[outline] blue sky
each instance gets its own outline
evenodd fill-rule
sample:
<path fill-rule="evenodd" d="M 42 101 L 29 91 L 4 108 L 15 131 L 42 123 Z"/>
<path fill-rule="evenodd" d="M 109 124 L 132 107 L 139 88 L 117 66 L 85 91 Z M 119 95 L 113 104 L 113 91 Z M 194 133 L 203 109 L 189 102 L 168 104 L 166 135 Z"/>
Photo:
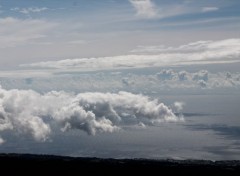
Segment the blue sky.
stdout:
<path fill-rule="evenodd" d="M 0 152 L 19 152 L 42 153 L 77 156 L 122 157 L 173 158 L 222 159 L 240 159 L 239 135 L 240 123 L 239 119 L 240 61 L 240 1 L 234 0 L 127 0 L 0 0 Z"/>
<path fill-rule="evenodd" d="M 8 57 L 8 61 L 4 61 L 6 67 L 16 68 L 20 64 L 44 60 L 56 60 L 77 57 L 93 57 L 119 55 L 125 54 L 134 49 L 140 45 L 164 45 L 173 46 L 185 44 L 201 40 L 215 40 L 233 38 L 239 38 L 239 8 L 240 4 L 237 0 L 229 1 L 225 0 L 207 1 L 170 1 L 143 1 L 131 0 L 118 1 L 110 0 L 100 1 L 94 0 L 88 1 L 84 0 L 72 1 L 49 1 L 25 0 L 17 1 L 11 0 L 9 1 L 1 0 L 0 16 L 2 29 L 0 35 L 2 37 L 0 58 Z M 15 36 L 15 39 L 9 39 L 8 35 Z M 24 34 L 26 30 L 29 34 Z M 8 21 L 12 18 L 12 22 Z M 0 62 L 3 63 L 3 58 Z"/>

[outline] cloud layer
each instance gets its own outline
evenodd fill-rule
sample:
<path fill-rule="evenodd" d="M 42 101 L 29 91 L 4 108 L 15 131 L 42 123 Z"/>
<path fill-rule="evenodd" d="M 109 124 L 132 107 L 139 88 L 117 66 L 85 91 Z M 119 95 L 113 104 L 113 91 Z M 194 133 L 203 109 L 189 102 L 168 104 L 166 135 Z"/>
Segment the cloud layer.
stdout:
<path fill-rule="evenodd" d="M 116 69 L 137 68 L 168 66 L 188 65 L 203 64 L 226 63 L 239 62 L 240 50 L 240 39 L 226 39 L 228 40 L 214 41 L 200 41 L 193 43 L 191 43 L 177 47 L 151 46 L 153 47 L 141 47 L 137 49 L 132 51 L 132 53 L 137 53 L 137 54 L 117 56 L 108 57 L 92 58 L 68 59 L 57 61 L 51 61 L 20 65 L 24 67 L 39 68 L 50 68 L 54 69 L 87 71 L 106 70 Z"/>
<path fill-rule="evenodd" d="M 132 87 L 144 87 L 144 84 L 147 85 L 149 90 L 170 90 L 168 89 L 175 90 L 196 90 L 200 91 L 200 89 L 205 90 L 211 90 L 211 89 L 215 91 L 219 89 L 226 88 L 236 88 L 237 91 L 240 87 L 240 73 L 221 72 L 217 73 L 212 73 L 206 70 L 200 70 L 196 72 L 190 72 L 183 70 L 178 71 L 171 69 L 163 69 L 155 74 L 151 75 L 141 76 L 133 75 L 133 74 L 127 77 L 123 78 L 123 82 L 125 86 Z"/>
<path fill-rule="evenodd" d="M 153 100 L 146 96 L 134 94 L 126 92 L 120 92 L 115 94 L 111 93 L 83 93 L 75 95 L 63 92 L 54 92 L 54 91 L 44 94 L 40 94 L 31 90 L 6 90 L 0 87 L 0 132 L 4 131 L 8 131 L 19 134 L 31 136 L 38 141 L 43 141 L 47 140 L 53 131 L 52 126 L 57 124 L 62 131 L 76 129 L 84 131 L 90 135 L 94 135 L 99 132 L 112 132 L 121 129 L 122 126 L 151 125 L 161 122 L 175 122 L 183 119 L 175 115 L 171 109 L 156 99 Z M 0 142 L 3 143 L 4 141 L 1 137 Z"/>
<path fill-rule="evenodd" d="M 123 72 L 100 72 L 96 73 L 92 72 L 91 73 L 67 72 L 57 72 L 54 74 L 43 74 L 45 71 L 38 73 L 29 71 L 27 72 L 9 72 L 11 73 L 0 72 L 0 82 L 5 88 L 10 89 L 16 88 L 21 89 L 32 89 L 37 91 L 44 92 L 55 90 L 62 91 L 60 90 L 79 92 L 91 91 L 94 92 L 118 92 L 119 90 L 123 91 L 148 94 L 152 92 L 157 92 L 159 93 L 166 90 L 179 91 L 198 91 L 213 91 L 213 92 L 225 90 L 230 90 L 230 92 L 239 90 L 240 86 L 240 72 L 216 72 L 214 73 L 207 70 L 201 70 L 191 71 L 176 69 L 156 69 L 151 73 L 147 73 L 145 69 L 142 69 L 140 73 L 133 72 L 130 69 L 129 72 L 121 71 Z"/>

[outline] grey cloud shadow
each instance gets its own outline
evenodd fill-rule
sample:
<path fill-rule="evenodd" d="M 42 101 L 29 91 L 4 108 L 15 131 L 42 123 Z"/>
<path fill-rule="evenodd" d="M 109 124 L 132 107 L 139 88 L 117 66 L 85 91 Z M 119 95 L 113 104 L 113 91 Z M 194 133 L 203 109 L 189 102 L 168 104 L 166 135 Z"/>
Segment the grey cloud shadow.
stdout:
<path fill-rule="evenodd" d="M 214 124 L 210 125 L 204 124 L 188 124 L 184 126 L 188 127 L 187 128 L 192 130 L 203 131 L 210 130 L 214 132 L 219 135 L 221 135 L 225 137 L 227 137 L 231 139 L 240 139 L 240 126 L 232 126 L 221 124 Z"/>
<path fill-rule="evenodd" d="M 240 147 L 239 143 L 238 145 L 234 143 L 231 145 L 214 146 L 204 147 L 204 150 L 208 151 L 206 152 L 212 153 L 212 154 L 220 156 L 222 159 L 227 160 L 239 160 L 240 156 Z"/>
<path fill-rule="evenodd" d="M 196 131 L 212 131 L 216 134 L 222 136 L 226 141 L 229 140 L 231 140 L 226 143 L 224 142 L 223 144 L 214 146 L 208 146 L 203 148 L 203 150 L 218 156 L 221 159 L 227 160 L 231 159 L 230 160 L 236 159 L 239 160 L 240 154 L 240 141 L 238 141 L 240 138 L 240 126 L 232 126 L 221 124 L 213 124 L 209 125 L 205 124 L 187 124 L 189 125 L 185 125 L 185 127 L 191 130 Z"/>

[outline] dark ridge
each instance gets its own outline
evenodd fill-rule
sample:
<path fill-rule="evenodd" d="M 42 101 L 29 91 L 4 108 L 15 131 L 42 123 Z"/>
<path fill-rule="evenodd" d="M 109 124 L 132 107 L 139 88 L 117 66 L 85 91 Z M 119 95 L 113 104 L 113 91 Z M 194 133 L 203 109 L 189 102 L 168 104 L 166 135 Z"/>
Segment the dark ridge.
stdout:
<path fill-rule="evenodd" d="M 132 172 L 137 173 L 141 173 L 145 172 L 150 173 L 156 173 L 157 175 L 161 175 L 164 173 L 169 175 L 182 174 L 188 174 L 201 175 L 206 174 L 208 175 L 212 173 L 219 175 L 240 175 L 240 161 L 236 160 L 228 161 L 220 161 L 198 160 L 175 160 L 171 159 L 161 160 L 139 159 L 108 159 L 94 158 L 72 157 L 45 155 L 17 154 L 0 154 L 0 168 L 2 173 L 7 173 L 7 175 L 14 174 L 18 175 L 23 174 L 31 174 L 36 175 L 41 174 L 48 175 L 57 174 L 61 174 L 66 173 L 67 175 L 72 174 L 82 175 L 86 173 L 91 174 L 115 174 Z"/>

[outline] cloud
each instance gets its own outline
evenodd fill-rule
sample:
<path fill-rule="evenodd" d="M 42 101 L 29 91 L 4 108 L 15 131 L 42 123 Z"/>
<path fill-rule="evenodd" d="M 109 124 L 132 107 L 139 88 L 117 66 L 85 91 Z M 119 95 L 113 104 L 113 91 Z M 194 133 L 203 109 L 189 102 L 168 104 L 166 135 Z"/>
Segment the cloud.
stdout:
<path fill-rule="evenodd" d="M 0 136 L 0 145 L 1 145 L 5 142 L 4 139 L 3 140 Z"/>
<path fill-rule="evenodd" d="M 50 68 L 64 70 L 92 71 L 101 70 L 123 69 L 132 68 L 139 68 L 152 67 L 167 66 L 190 65 L 203 64 L 226 63 L 230 63 L 239 62 L 240 50 L 240 39 L 225 39 L 227 40 L 213 41 L 200 41 L 193 43 L 191 43 L 177 47 L 163 47 L 163 46 L 151 48 L 147 47 L 142 47 L 137 50 L 131 51 L 138 54 L 107 57 L 91 58 L 84 58 L 68 59 L 57 61 L 51 61 L 28 64 L 20 65 L 24 67 L 39 68 Z"/>
<path fill-rule="evenodd" d="M 164 69 L 162 70 L 158 73 L 156 74 L 158 78 L 158 79 L 163 80 L 169 80 L 170 78 L 170 80 L 174 78 L 176 76 L 175 72 L 171 69 L 168 70 Z"/>
<path fill-rule="evenodd" d="M 159 53 L 194 53 L 199 52 L 210 51 L 214 52 L 223 50 L 228 49 L 234 48 L 234 50 L 239 51 L 240 39 L 238 38 L 234 38 L 230 39 L 227 39 L 214 41 L 210 40 L 204 41 L 198 41 L 175 47 L 168 47 L 163 45 L 157 46 L 139 46 L 138 48 L 131 51 L 133 53 L 142 53 L 147 54 L 152 53 L 150 54 Z"/>
<path fill-rule="evenodd" d="M 183 89 L 192 88 L 196 88 L 200 86 L 202 88 L 212 89 L 221 88 L 239 87 L 240 85 L 239 73 L 222 72 L 216 73 L 210 73 L 209 71 L 205 70 L 200 70 L 197 72 L 188 72 L 184 70 L 180 71 L 175 71 L 171 69 L 166 70 L 165 68 L 158 73 L 155 74 L 155 77 L 160 81 L 169 87 L 174 89 L 178 88 L 185 88 Z"/>
<path fill-rule="evenodd" d="M 202 10 L 202 12 L 209 12 L 218 11 L 220 9 L 217 7 L 203 7 Z"/>
<path fill-rule="evenodd" d="M 99 132 L 112 132 L 121 129 L 122 126 L 136 126 L 137 124 L 148 125 L 153 125 L 160 122 L 176 122 L 183 119 L 176 116 L 171 109 L 156 99 L 150 99 L 149 97 L 138 94 L 134 94 L 126 92 L 112 93 L 81 93 L 76 95 L 63 92 L 57 92 L 53 91 L 45 94 L 40 94 L 32 90 L 19 90 L 15 89 L 11 90 L 6 90 L 0 87 L 0 131 L 7 131 L 14 132 L 21 135 L 27 135 L 32 137 L 38 141 L 44 141 L 48 139 L 53 132 L 52 125 L 56 124 L 64 131 L 75 129 L 84 131 L 90 135 L 94 135 Z"/>
<path fill-rule="evenodd" d="M 162 2 L 161 7 L 157 6 L 153 1 L 154 0 L 129 0 L 129 1 L 136 11 L 136 15 L 138 18 L 147 19 L 161 19 L 169 17 L 176 16 L 183 14 L 187 14 L 191 13 L 195 11 L 195 8 L 189 6 L 185 4 L 181 4 L 163 3 Z"/>
<path fill-rule="evenodd" d="M 151 0 L 129 0 L 129 1 L 135 9 L 136 11 L 136 15 L 141 18 L 153 18 L 157 17 L 157 12 L 156 8 L 154 4 Z"/>
<path fill-rule="evenodd" d="M 48 10 L 48 8 L 46 7 L 40 7 L 42 8 L 38 7 L 34 7 L 24 8 L 14 7 L 16 8 L 11 8 L 10 10 L 19 12 L 20 13 L 26 14 L 33 13 L 37 13 Z"/>
<path fill-rule="evenodd" d="M 188 72 L 184 71 L 180 71 L 179 73 L 178 71 L 178 77 L 180 81 L 185 81 L 189 79 L 189 78 L 188 74 L 189 76 Z"/>
<path fill-rule="evenodd" d="M 0 32 L 0 48 L 14 47 L 19 45 L 23 45 L 27 43 L 28 42 L 40 39 L 46 37 L 47 33 L 50 29 L 52 29 L 57 26 L 57 24 L 48 22 L 43 20 L 27 19 L 24 20 L 10 17 L 5 17 L 7 18 L 0 18 L 0 27 L 1 25 Z"/>
<path fill-rule="evenodd" d="M 154 74 L 150 75 L 138 75 L 132 74 L 124 78 L 123 86 L 127 86 L 133 90 L 140 90 L 140 88 L 144 87 L 148 89 L 147 91 L 151 90 L 152 91 L 158 91 L 156 92 L 167 90 L 194 90 L 194 89 L 199 91 L 199 87 L 202 90 L 209 89 L 213 89 L 215 92 L 219 88 L 240 88 L 240 74 L 238 73 L 224 72 L 212 73 L 206 70 L 200 70 L 196 72 L 191 72 L 184 70 L 177 71 L 172 69 L 163 69 L 158 72 Z M 115 79 L 117 78 L 112 78 Z"/>
<path fill-rule="evenodd" d="M 176 101 L 175 103 L 174 101 L 174 107 L 176 108 L 177 112 L 181 112 L 182 111 L 184 106 L 185 106 L 185 103 L 184 102 L 180 102 Z"/>
<path fill-rule="evenodd" d="M 206 88 L 207 86 L 207 82 L 203 80 L 199 80 L 198 82 L 197 80 L 198 86 L 199 84 L 202 88 Z"/>
<path fill-rule="evenodd" d="M 208 82 L 208 71 L 206 70 L 201 70 L 198 72 L 193 74 L 193 78 L 191 79 L 196 80 L 198 80 L 196 81 L 202 80 L 206 82 L 207 80 Z"/>
<path fill-rule="evenodd" d="M 59 91 L 63 90 L 77 92 L 93 91 L 94 92 L 117 92 L 120 90 L 130 92 L 145 92 L 143 93 L 160 92 L 167 90 L 177 91 L 184 90 L 189 92 L 196 90 L 200 91 L 209 90 L 214 91 L 221 90 L 222 88 L 231 90 L 238 90 L 240 87 L 240 73 L 236 72 L 219 72 L 213 73 L 207 70 L 201 70 L 191 71 L 181 70 L 174 68 L 176 69 L 162 69 L 154 71 L 151 74 L 146 72 L 143 68 L 140 73 L 127 73 L 125 71 L 121 72 L 99 72 L 83 73 L 76 71 L 59 72 L 57 71 L 52 73 L 45 70 L 39 71 L 40 70 L 16 71 L 0 71 L 0 82 L 5 88 L 10 89 L 14 88 L 23 89 L 32 89 L 41 92 L 45 92 L 53 90 L 57 90 Z M 132 70 L 128 71 L 132 72 Z"/>
<path fill-rule="evenodd" d="M 50 134 L 51 130 L 48 124 L 44 123 L 43 119 L 36 114 L 34 114 L 31 112 L 34 108 L 32 103 L 36 103 L 36 98 L 40 97 L 39 96 L 38 94 L 32 91 L 20 91 L 16 90 L 8 91 L 1 89 L 0 92 L 0 131 L 9 130 L 22 134 L 28 134 L 32 136 L 37 140 L 40 141 L 44 141 L 46 140 L 48 135 Z"/>

